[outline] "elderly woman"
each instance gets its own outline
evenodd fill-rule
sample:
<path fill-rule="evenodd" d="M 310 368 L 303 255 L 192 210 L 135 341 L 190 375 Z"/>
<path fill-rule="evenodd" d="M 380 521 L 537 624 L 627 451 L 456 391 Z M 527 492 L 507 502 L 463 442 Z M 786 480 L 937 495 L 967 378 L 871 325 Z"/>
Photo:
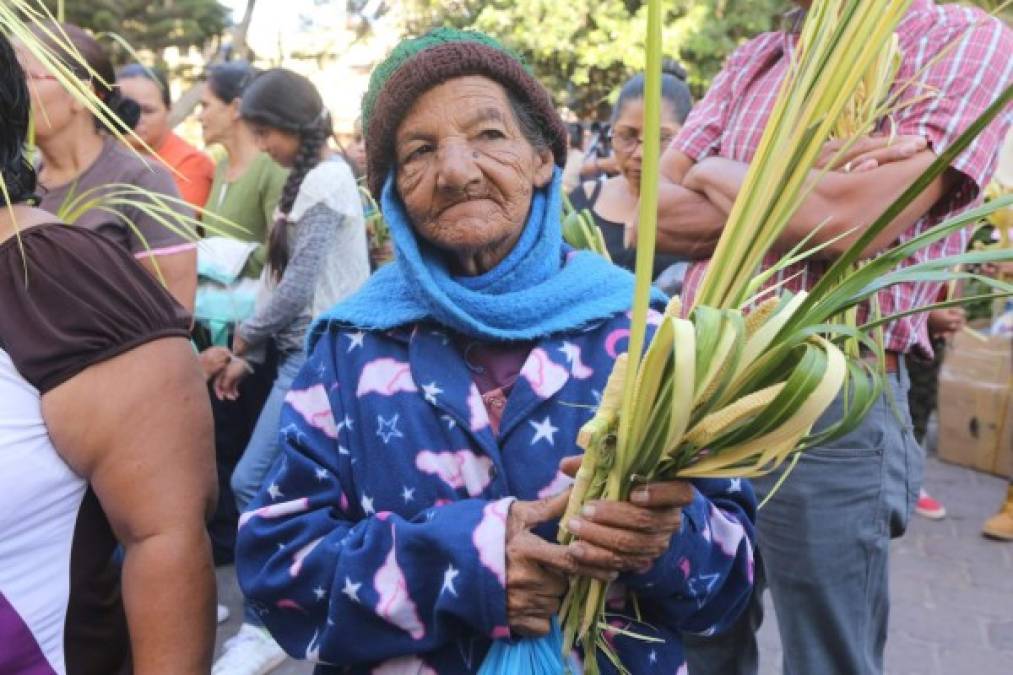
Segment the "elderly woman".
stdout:
<path fill-rule="evenodd" d="M 476 673 L 493 639 L 547 634 L 570 576 L 585 575 L 611 580 L 617 622 L 662 640 L 650 643 L 615 634 L 615 647 L 631 672 L 675 672 L 684 665 L 679 633 L 718 631 L 736 617 L 751 593 L 753 496 L 747 484 L 724 480 L 657 483 L 638 493 L 634 503 L 594 503 L 568 525 L 581 539 L 567 548 L 553 542 L 577 459 L 577 429 L 587 421 L 628 334 L 632 276 L 592 254 L 564 249 L 560 235 L 561 167 L 566 158 L 566 132 L 546 92 L 511 54 L 485 35 L 443 29 L 401 44 L 374 73 L 364 104 L 370 189 L 381 198 L 397 251 L 395 262 L 381 269 L 360 292 L 319 319 L 309 339 L 309 358 L 287 398 L 281 422 L 283 455 L 240 525 L 236 562 L 241 585 L 275 637 L 290 654 L 322 663 L 318 673 Z"/>

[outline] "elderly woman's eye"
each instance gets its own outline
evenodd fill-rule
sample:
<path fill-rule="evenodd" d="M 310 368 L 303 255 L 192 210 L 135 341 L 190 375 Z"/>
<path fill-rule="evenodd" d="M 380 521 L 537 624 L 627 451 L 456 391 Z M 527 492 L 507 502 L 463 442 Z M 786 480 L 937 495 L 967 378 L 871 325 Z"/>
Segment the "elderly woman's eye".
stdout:
<path fill-rule="evenodd" d="M 486 129 L 480 132 L 479 137 L 483 140 L 499 140 L 507 137 L 501 130 L 497 129 L 489 128 L 491 129 Z"/>
<path fill-rule="evenodd" d="M 403 161 L 405 163 L 411 162 L 421 158 L 435 150 L 433 146 L 429 144 L 421 145 L 411 150 L 406 156 Z"/>

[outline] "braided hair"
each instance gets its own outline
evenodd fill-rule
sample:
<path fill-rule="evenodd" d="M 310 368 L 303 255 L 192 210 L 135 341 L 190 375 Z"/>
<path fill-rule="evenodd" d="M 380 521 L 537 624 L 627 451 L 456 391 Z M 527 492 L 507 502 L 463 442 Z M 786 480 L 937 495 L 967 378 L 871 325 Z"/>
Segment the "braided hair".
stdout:
<path fill-rule="evenodd" d="M 0 179 L 6 187 L 6 195 L 0 190 L 0 208 L 28 201 L 33 198 L 36 185 L 36 174 L 26 155 L 26 147 L 31 107 L 26 77 L 16 57 L 12 46 L 4 35 L 0 32 L 0 118 L 4 121 L 0 128 Z"/>
<path fill-rule="evenodd" d="M 300 147 L 281 193 L 278 209 L 281 215 L 272 227 L 268 244 L 268 262 L 277 280 L 281 277 L 287 265 L 290 253 L 288 239 L 288 217 L 293 207 L 305 176 L 320 163 L 322 151 L 331 135 L 330 118 L 326 117 L 321 123 L 300 132 Z"/>
<path fill-rule="evenodd" d="M 269 236 L 267 257 L 274 279 L 280 279 L 289 261 L 288 219 L 306 175 L 319 164 L 328 139 L 332 134 L 331 119 L 316 88 L 308 79 L 287 69 L 275 68 L 257 75 L 243 92 L 240 108 L 240 116 L 249 122 L 296 134 L 300 141 L 299 149 L 283 189 L 278 207 L 280 215 L 273 225 Z"/>

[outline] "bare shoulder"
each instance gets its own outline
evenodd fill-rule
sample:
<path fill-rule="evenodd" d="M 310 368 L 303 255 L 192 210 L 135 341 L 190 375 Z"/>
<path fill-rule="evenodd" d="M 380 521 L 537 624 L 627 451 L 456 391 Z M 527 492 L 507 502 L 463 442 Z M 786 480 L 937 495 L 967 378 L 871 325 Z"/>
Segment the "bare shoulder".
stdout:
<path fill-rule="evenodd" d="M 56 216 L 46 211 L 28 206 L 16 206 L 11 208 L 5 207 L 0 207 L 0 243 L 4 242 L 18 234 L 36 226 L 57 223 L 61 222 Z"/>

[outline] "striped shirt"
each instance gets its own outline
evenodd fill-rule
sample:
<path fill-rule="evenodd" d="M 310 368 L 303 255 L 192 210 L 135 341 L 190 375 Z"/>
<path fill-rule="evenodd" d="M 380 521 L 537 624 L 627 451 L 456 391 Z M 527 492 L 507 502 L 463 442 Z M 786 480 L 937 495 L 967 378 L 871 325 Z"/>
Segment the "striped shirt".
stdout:
<path fill-rule="evenodd" d="M 892 125 L 898 134 L 923 136 L 936 154 L 943 152 L 1013 81 L 1013 34 L 1003 23 L 975 9 L 953 4 L 937 5 L 931 0 L 915 0 L 896 30 L 904 57 L 896 81 L 900 87 L 916 78 L 918 84 L 905 88 L 901 100 L 910 101 L 880 126 Z M 703 99 L 693 110 L 673 145 L 696 162 L 713 155 L 749 163 L 756 151 L 790 61 L 790 54 L 797 41 L 797 31 L 764 33 L 735 50 Z M 951 165 L 960 175 L 953 188 L 938 204 L 901 235 L 903 242 L 980 201 L 981 195 L 995 169 L 998 151 L 1013 120 L 1013 110 L 1007 108 Z M 914 348 L 932 354 L 927 332 L 927 314 L 917 314 L 896 320 L 886 327 L 885 348 L 904 353 Z M 877 299 L 884 316 L 932 303 L 941 286 L 937 283 L 905 283 L 883 290 Z M 812 287 L 827 269 L 828 262 L 815 260 L 788 267 L 770 281 L 794 292 Z M 961 231 L 925 248 L 906 261 L 902 266 L 962 253 L 968 245 L 970 230 Z M 684 284 L 684 298 L 690 303 L 710 261 L 700 261 L 691 267 Z M 771 266 L 779 257 L 769 253 L 762 265 Z M 860 308 L 859 322 L 867 318 L 867 308 Z M 936 54 L 954 42 L 940 59 Z"/>

